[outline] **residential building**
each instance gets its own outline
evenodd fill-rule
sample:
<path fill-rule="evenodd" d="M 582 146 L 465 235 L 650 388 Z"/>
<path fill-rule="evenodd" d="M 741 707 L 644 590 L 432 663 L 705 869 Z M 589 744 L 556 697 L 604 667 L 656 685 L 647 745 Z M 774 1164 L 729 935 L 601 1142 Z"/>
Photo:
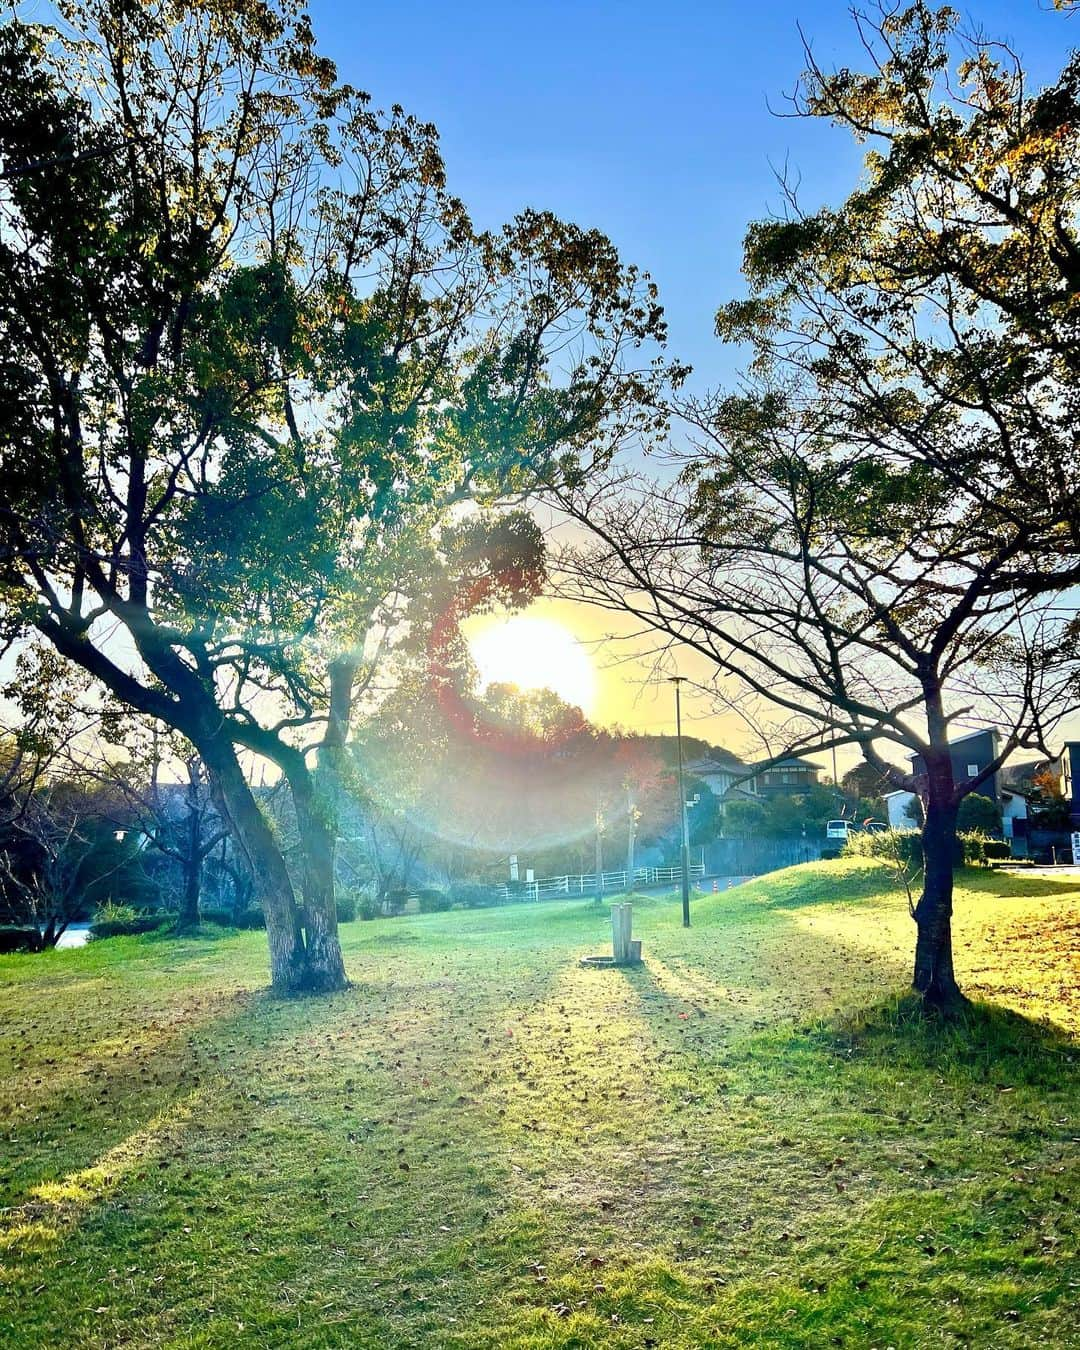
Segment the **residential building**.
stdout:
<path fill-rule="evenodd" d="M 755 796 L 768 799 L 780 795 L 787 796 L 804 793 L 818 783 L 820 770 L 815 764 L 799 756 L 789 756 L 775 763 L 764 761 L 758 766 L 752 766 L 755 770 L 754 775 L 747 785 L 749 791 Z"/>
<path fill-rule="evenodd" d="M 733 787 L 745 777 L 749 771 L 747 766 L 732 755 L 721 758 L 716 755 L 709 755 L 689 762 L 685 766 L 686 774 L 705 783 L 713 795 L 723 799 Z"/>
<path fill-rule="evenodd" d="M 820 769 L 810 761 L 797 756 L 789 756 L 777 762 L 763 761 L 748 764 L 722 751 L 695 760 L 685 765 L 687 774 L 706 783 L 713 795 L 723 800 L 731 798 L 767 800 L 779 796 L 790 796 L 805 792 L 818 783 Z"/>
<path fill-rule="evenodd" d="M 950 743 L 950 754 L 954 782 L 958 784 L 977 778 L 1000 754 L 1000 735 L 996 728 L 988 728 L 959 737 Z M 999 803 L 1001 794 L 1000 773 L 996 772 L 980 784 L 975 791 Z M 916 754 L 909 757 L 911 761 L 911 770 L 918 778 L 926 774 L 925 762 L 921 756 Z"/>
<path fill-rule="evenodd" d="M 1058 780 L 1063 795 L 1070 804 L 1073 821 L 1080 826 L 1080 742 L 1070 742 L 1065 745 L 1062 755 L 1051 760 L 1026 761 L 999 769 L 973 789 L 994 801 L 1001 808 L 1004 839 L 1010 840 L 1027 835 L 1029 786 L 1036 773 L 1048 771 Z M 961 783 L 977 778 L 1000 753 L 1001 735 L 996 729 L 990 728 L 957 738 L 950 746 L 954 782 Z M 894 828 L 913 828 L 913 819 L 908 809 L 915 795 L 906 791 L 895 791 L 885 795 L 889 824 Z M 911 755 L 912 772 L 917 776 L 925 774 L 925 763 L 920 755 Z"/>

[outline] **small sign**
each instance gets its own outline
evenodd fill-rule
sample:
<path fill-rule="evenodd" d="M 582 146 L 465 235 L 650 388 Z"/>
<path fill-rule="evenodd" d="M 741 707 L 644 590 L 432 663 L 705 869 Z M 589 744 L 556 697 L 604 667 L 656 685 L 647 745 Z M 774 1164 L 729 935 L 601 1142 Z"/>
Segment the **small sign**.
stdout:
<path fill-rule="evenodd" d="M 1071 836 L 1072 858 L 1074 864 L 1080 865 L 1080 831 L 1074 831 Z"/>
<path fill-rule="evenodd" d="M 535 879 L 534 870 L 533 868 L 526 868 L 526 883 L 534 883 Z"/>

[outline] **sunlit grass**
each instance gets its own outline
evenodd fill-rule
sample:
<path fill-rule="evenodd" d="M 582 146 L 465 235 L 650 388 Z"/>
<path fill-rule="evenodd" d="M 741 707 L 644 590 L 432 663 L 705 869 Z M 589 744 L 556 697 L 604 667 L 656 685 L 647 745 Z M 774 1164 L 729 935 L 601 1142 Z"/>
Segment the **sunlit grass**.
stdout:
<path fill-rule="evenodd" d="M 116 940 L 85 951 L 0 959 L 0 1342 L 17 1346 L 449 1346 L 574 1347 L 1068 1345 L 1076 1341 L 1078 1201 L 1080 886 L 1059 880 L 965 874 L 958 899 L 957 950 L 962 982 L 981 1002 L 957 1025 L 927 1025 L 904 996 L 912 934 L 904 903 L 880 866 L 854 861 L 798 868 L 695 902 L 693 928 L 682 930 L 676 900 L 639 900 L 634 911 L 646 965 L 628 972 L 581 969 L 576 958 L 609 942 L 606 908 L 585 901 L 352 924 L 343 931 L 353 990 L 322 1002 L 277 1002 L 266 996 L 263 936 L 252 933 L 212 941 Z"/>

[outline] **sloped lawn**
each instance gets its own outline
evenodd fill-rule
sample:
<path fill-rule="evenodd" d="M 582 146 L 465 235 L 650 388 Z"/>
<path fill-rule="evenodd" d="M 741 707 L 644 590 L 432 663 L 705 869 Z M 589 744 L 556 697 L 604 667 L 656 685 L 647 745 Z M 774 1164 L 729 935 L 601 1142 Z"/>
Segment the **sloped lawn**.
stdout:
<path fill-rule="evenodd" d="M 0 1344 L 15 1346 L 575 1347 L 1077 1345 L 1080 1296 L 1080 885 L 1064 879 L 964 874 L 956 944 L 962 983 L 980 1002 L 961 1026 L 926 1027 L 904 997 L 913 927 L 883 868 L 855 861 L 801 867 L 695 902 L 693 929 L 681 929 L 677 901 L 640 900 L 634 912 L 647 963 L 634 973 L 580 969 L 576 958 L 609 942 L 606 908 L 578 902 L 350 924 L 343 931 L 353 990 L 323 1002 L 275 1002 L 266 995 L 264 936 L 117 939 L 82 950 L 0 960 Z"/>

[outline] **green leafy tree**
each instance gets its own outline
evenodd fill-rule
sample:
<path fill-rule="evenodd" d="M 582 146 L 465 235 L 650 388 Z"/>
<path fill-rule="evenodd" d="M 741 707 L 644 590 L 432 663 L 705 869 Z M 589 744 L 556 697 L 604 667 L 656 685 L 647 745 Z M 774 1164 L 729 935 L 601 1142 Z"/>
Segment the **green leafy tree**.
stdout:
<path fill-rule="evenodd" d="M 791 379 L 796 371 L 827 396 L 832 430 L 849 441 L 931 469 L 978 511 L 987 542 L 1009 541 L 996 585 L 1057 589 L 1080 576 L 1080 465 L 1073 436 L 1080 404 L 1080 234 L 1077 229 L 1077 185 L 1080 180 L 1080 53 L 1072 53 L 1055 81 L 1035 90 L 1013 51 L 987 38 L 965 35 L 957 9 L 920 2 L 855 16 L 871 61 L 867 70 L 825 71 L 807 47 L 808 70 L 794 104 L 797 113 L 837 124 L 867 146 L 864 180 L 842 205 L 805 213 L 794 188 L 785 186 L 787 209 L 782 218 L 754 223 L 747 236 L 745 269 L 754 293 L 720 311 L 720 333 L 752 344 L 760 370 Z"/>
<path fill-rule="evenodd" d="M 687 821 L 690 845 L 697 846 L 707 844 L 717 837 L 721 826 L 721 807 L 718 799 L 702 781 L 689 776 L 684 780 L 688 804 L 687 811 Z"/>
<path fill-rule="evenodd" d="M 757 836 L 765 833 L 766 808 L 763 802 L 747 800 L 732 800 L 724 805 L 723 819 L 726 832 L 734 835 Z"/>
<path fill-rule="evenodd" d="M 601 236 L 529 210 L 496 233 L 479 234 L 446 184 L 434 129 L 396 109 L 382 116 L 319 55 L 306 12 L 292 0 L 118 5 L 108 0 L 62 0 L 57 29 L 13 20 L 0 29 L 0 413 L 5 499 L 0 517 L 0 581 L 9 632 L 35 631 L 129 706 L 178 731 L 196 748 L 245 855 L 266 913 L 272 981 L 281 991 L 327 991 L 345 983 L 333 904 L 336 796 L 355 703 L 394 637 L 435 621 L 424 571 L 456 512 L 579 473 L 579 464 L 652 425 L 650 342 L 664 333 L 654 290 Z M 268 761 L 288 785 L 302 845 L 298 887 L 254 798 L 240 756 Z"/>
<path fill-rule="evenodd" d="M 863 761 L 849 770 L 841 777 L 840 786 L 848 800 L 854 805 L 856 820 L 869 818 L 884 819 L 886 810 L 882 795 L 891 789 L 888 779 L 875 767 Z"/>
<path fill-rule="evenodd" d="M 992 799 L 978 793 L 973 793 L 964 797 L 959 806 L 957 820 L 957 829 L 962 832 L 975 832 L 993 836 L 1000 836 L 1002 832 L 1002 818 L 1000 809 Z"/>

